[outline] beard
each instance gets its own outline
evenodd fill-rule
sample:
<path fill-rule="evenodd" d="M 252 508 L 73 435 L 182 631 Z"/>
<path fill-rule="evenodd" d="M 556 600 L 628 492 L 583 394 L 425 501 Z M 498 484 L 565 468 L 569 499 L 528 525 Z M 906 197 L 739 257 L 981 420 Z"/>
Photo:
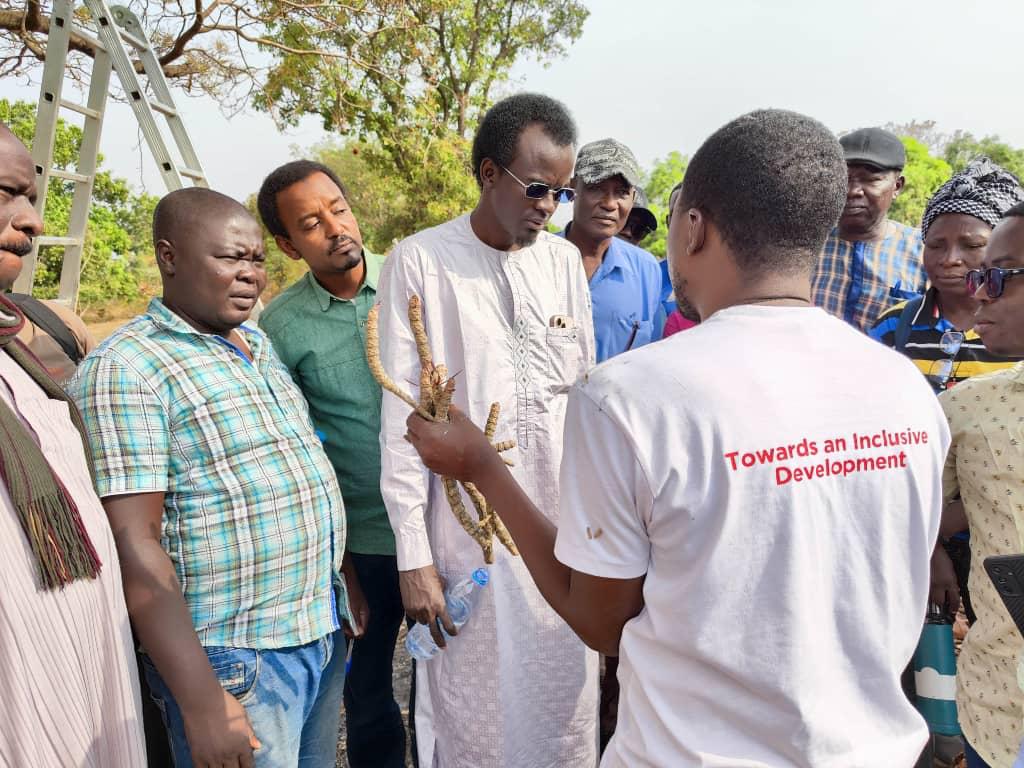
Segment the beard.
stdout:
<path fill-rule="evenodd" d="M 532 246 L 537 240 L 539 235 L 539 231 L 528 231 L 519 233 L 514 237 L 514 242 L 517 247 L 523 248 Z"/>
<path fill-rule="evenodd" d="M 328 250 L 328 262 L 334 265 L 336 269 L 346 272 L 361 264 L 363 260 L 363 255 L 362 248 L 358 246 L 346 252 L 345 250 L 353 245 L 357 245 L 353 239 L 347 239 Z"/>
<path fill-rule="evenodd" d="M 701 322 L 701 317 L 697 311 L 687 298 L 685 294 L 686 282 L 677 271 L 673 271 L 670 277 L 678 310 L 682 316 L 686 319 L 696 323 Z"/>

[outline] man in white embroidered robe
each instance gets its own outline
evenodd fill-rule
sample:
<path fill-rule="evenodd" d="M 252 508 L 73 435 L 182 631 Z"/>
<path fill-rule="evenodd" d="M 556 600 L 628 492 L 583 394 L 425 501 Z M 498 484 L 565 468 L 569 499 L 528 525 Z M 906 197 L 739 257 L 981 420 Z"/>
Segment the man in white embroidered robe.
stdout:
<path fill-rule="evenodd" d="M 417 394 L 420 366 L 407 314 L 408 298 L 414 294 L 422 298 L 424 319 L 435 362 L 444 363 L 457 382 L 453 403 L 482 425 L 492 402 L 501 403 L 496 440 L 515 439 L 517 447 L 506 454 L 515 464 L 514 475 L 552 510 L 558 510 L 558 477 L 568 388 L 593 364 L 594 346 L 589 291 L 577 248 L 544 230 L 558 203 L 570 201 L 576 127 L 563 105 L 544 96 L 523 93 L 500 102 L 485 116 L 473 145 L 473 167 L 482 194 L 474 212 L 409 238 L 395 247 L 381 276 L 380 345 L 384 369 L 403 387 Z M 597 659 L 542 599 L 522 562 L 495 541 L 489 583 L 481 593 L 468 622 L 435 659 L 417 664 L 416 729 L 420 765 L 424 768 L 591 768 L 596 764 Z M 431 476 L 404 437 L 409 406 L 385 392 L 382 410 L 382 493 L 395 534 L 403 600 L 408 616 L 437 630 L 439 621 L 447 622 L 441 580 L 453 584 L 484 564 L 482 550 L 451 513 L 440 479 Z"/>

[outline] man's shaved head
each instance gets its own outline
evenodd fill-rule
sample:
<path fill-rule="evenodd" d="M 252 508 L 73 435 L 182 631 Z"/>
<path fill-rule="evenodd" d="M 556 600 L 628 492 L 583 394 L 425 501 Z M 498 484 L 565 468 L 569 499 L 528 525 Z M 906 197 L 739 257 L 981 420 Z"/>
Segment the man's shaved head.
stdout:
<path fill-rule="evenodd" d="M 247 319 L 266 283 L 262 229 L 252 214 L 238 202 L 220 193 L 204 188 L 187 188 L 171 192 L 159 202 L 154 212 L 153 234 L 157 260 L 162 279 L 164 304 L 200 332 L 226 335 Z"/>
<path fill-rule="evenodd" d="M 255 220 L 251 213 L 239 202 L 219 192 L 201 187 L 191 187 L 172 191 L 160 200 L 155 209 L 153 221 L 153 243 L 163 240 L 173 242 L 175 237 L 187 236 L 198 227 L 215 226 L 233 216 L 242 214 Z"/>

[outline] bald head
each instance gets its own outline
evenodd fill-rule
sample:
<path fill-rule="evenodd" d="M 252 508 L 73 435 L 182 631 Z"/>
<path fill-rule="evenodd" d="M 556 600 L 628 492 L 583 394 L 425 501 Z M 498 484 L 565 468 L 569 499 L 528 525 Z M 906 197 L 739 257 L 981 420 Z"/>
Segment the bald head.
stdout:
<path fill-rule="evenodd" d="M 176 238 L 188 237 L 200 228 L 218 227 L 228 220 L 240 216 L 255 220 L 251 213 L 239 202 L 221 193 L 201 187 L 191 187 L 172 191 L 161 199 L 155 208 L 153 222 L 153 240 L 155 244 L 164 239 L 173 243 Z"/>
<path fill-rule="evenodd" d="M 162 278 L 164 304 L 200 332 L 225 335 L 247 319 L 265 285 L 263 234 L 259 224 L 250 212 L 238 202 L 222 194 L 203 188 L 187 188 L 170 193 L 160 201 L 154 213 L 153 233 L 157 259 Z"/>

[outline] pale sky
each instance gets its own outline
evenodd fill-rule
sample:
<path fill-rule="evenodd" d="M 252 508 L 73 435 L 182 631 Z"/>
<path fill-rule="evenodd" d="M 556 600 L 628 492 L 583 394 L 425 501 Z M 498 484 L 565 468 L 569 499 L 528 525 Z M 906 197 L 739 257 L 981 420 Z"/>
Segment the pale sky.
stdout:
<path fill-rule="evenodd" d="M 690 155 L 713 130 L 737 115 L 760 107 L 783 107 L 811 114 L 837 132 L 867 125 L 933 119 L 944 132 L 962 128 L 979 136 L 997 134 L 1015 146 L 1024 148 L 1024 59 L 1021 55 L 1024 2 L 1014 0 L 866 0 L 842 4 L 829 0 L 588 0 L 591 15 L 580 40 L 547 69 L 533 62 L 520 62 L 509 90 L 536 90 L 563 100 L 575 115 L 583 142 L 612 135 L 630 146 L 644 166 L 676 149 Z M 325 136 L 315 118 L 281 134 L 268 117 L 251 111 L 228 120 L 209 99 L 182 97 L 177 101 L 213 187 L 242 200 L 254 192 L 268 170 L 293 157 L 293 147 L 307 148 Z M 165 191 L 138 131 L 128 106 L 113 105 L 105 122 L 102 147 L 108 169 L 155 194 Z M 38 86 L 25 86 L 8 79 L 0 83 L 0 97 L 38 99 Z"/>

